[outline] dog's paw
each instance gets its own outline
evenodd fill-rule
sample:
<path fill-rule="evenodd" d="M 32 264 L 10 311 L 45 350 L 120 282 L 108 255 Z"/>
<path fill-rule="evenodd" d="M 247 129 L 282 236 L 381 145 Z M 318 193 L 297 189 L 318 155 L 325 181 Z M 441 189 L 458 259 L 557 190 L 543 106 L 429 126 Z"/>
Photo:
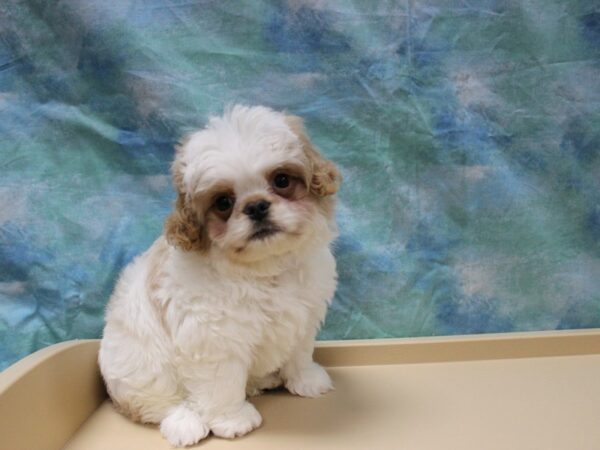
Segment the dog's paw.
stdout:
<path fill-rule="evenodd" d="M 175 408 L 161 421 L 160 428 L 161 433 L 170 444 L 175 447 L 183 447 L 195 444 L 207 436 L 210 430 L 208 426 L 203 421 L 200 415 L 196 412 L 183 405 L 180 405 Z"/>
<path fill-rule="evenodd" d="M 306 367 L 291 375 L 286 381 L 285 386 L 291 393 L 306 397 L 317 397 L 333 389 L 333 384 L 327 372 L 319 365 L 313 362 L 310 366 Z"/>
<path fill-rule="evenodd" d="M 246 388 L 246 392 L 248 396 L 256 396 L 261 394 L 263 390 L 273 389 L 278 387 L 282 385 L 283 383 L 282 379 L 278 373 L 275 372 L 260 378 L 252 378 L 248 380 L 248 383 Z"/>
<path fill-rule="evenodd" d="M 219 416 L 214 419 L 210 422 L 210 428 L 213 434 L 220 437 L 230 439 L 236 437 L 243 436 L 259 426 L 262 422 L 261 416 L 252 404 L 245 402 L 241 408 L 236 412 Z"/>

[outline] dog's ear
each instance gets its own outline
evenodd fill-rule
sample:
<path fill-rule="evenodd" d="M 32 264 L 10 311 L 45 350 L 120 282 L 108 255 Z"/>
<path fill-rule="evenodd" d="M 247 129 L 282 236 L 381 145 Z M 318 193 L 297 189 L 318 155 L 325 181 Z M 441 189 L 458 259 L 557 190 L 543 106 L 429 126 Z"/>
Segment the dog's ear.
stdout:
<path fill-rule="evenodd" d="M 184 194 L 178 193 L 177 199 L 175 203 L 175 209 L 167 219 L 165 225 L 165 234 L 168 243 L 185 251 L 196 250 L 204 250 L 206 241 L 203 228 L 193 208 L 186 204 L 186 199 Z"/>
<path fill-rule="evenodd" d="M 302 119 L 298 116 L 288 115 L 285 119 L 287 124 L 293 132 L 299 139 L 311 166 L 311 170 L 312 176 L 310 182 L 309 191 L 318 196 L 323 197 L 335 194 L 338 190 L 341 182 L 341 176 L 339 171 L 333 163 L 322 156 L 318 149 L 311 142 L 306 132 Z"/>
<path fill-rule="evenodd" d="M 182 156 L 183 154 L 182 146 L 186 144 L 184 141 L 176 147 L 176 155 L 173 163 L 171 169 L 174 186 L 177 192 L 177 199 L 174 206 L 174 210 L 165 222 L 165 234 L 168 243 L 185 251 L 198 250 L 204 250 L 206 247 L 206 239 L 203 227 L 196 212 L 190 202 L 185 193 L 183 179 L 183 175 L 185 167 Z"/>

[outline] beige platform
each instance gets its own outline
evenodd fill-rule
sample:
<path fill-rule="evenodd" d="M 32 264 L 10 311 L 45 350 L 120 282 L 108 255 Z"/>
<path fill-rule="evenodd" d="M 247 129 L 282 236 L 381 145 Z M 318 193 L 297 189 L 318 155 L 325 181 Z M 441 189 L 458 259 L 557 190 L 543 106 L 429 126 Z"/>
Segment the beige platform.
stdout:
<path fill-rule="evenodd" d="M 532 450 L 600 450 L 600 330 L 472 336 L 468 337 L 332 342 L 321 343 L 315 357 L 326 365 L 335 382 L 336 390 L 319 399 L 305 399 L 278 392 L 251 399 L 265 419 L 262 427 L 243 438 L 231 441 L 211 437 L 193 448 L 206 449 L 332 449 L 485 450 L 489 449 Z M 95 363 L 98 341 L 72 341 L 47 348 L 19 362 L 0 374 L 0 450 L 150 450 L 171 448 L 154 427 L 134 424 L 116 413 L 106 398 Z"/>

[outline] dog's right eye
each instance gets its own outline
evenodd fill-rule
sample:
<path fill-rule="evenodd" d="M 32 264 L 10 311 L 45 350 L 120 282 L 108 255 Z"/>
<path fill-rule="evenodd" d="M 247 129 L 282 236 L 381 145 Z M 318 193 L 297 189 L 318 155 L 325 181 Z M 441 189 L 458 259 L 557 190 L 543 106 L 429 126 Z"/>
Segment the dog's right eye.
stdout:
<path fill-rule="evenodd" d="M 221 195 L 214 201 L 214 206 L 218 214 L 222 219 L 226 220 L 229 216 L 232 208 L 236 200 L 232 196 L 226 195 Z"/>
<path fill-rule="evenodd" d="M 229 196 L 221 196 L 216 199 L 215 204 L 216 208 L 221 212 L 223 212 L 227 211 L 232 207 L 234 203 L 233 199 Z"/>

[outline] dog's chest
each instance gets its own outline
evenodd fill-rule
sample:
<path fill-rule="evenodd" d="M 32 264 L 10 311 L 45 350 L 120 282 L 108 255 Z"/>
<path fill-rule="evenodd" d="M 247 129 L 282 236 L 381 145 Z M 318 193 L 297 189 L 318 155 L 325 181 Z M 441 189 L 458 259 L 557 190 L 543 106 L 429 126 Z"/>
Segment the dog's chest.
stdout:
<path fill-rule="evenodd" d="M 179 272 L 171 277 L 175 284 L 168 289 L 173 299 L 167 321 L 171 328 L 177 332 L 173 333 L 174 344 L 184 352 L 202 357 L 209 354 L 228 354 L 249 361 L 251 375 L 260 376 L 278 369 L 286 362 L 299 342 L 307 336 L 312 340 L 320 323 L 324 318 L 328 302 L 332 298 L 335 287 L 335 262 L 328 250 L 324 249 L 317 264 L 306 265 L 273 277 L 214 277 L 209 273 Z"/>
<path fill-rule="evenodd" d="M 255 318 L 255 329 L 251 330 L 249 338 L 252 343 L 254 359 L 251 371 L 253 375 L 261 376 L 278 369 L 289 357 L 293 349 L 306 334 L 314 333 L 316 327 L 324 317 L 327 304 L 325 294 L 303 283 L 301 277 L 296 277 L 274 280 L 262 287 L 260 294 L 248 299 L 252 316 Z"/>

